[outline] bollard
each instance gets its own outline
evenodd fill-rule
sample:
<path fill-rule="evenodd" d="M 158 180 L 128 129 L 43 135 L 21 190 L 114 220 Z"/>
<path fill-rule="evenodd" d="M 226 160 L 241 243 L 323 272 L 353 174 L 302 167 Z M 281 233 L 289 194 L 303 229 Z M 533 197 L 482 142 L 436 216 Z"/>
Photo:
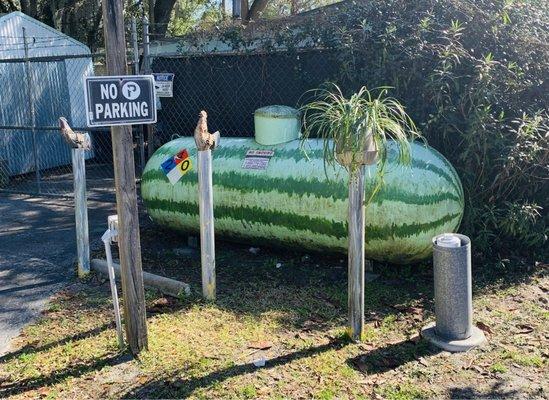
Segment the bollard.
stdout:
<path fill-rule="evenodd" d="M 472 325 L 472 287 L 471 264 L 471 243 L 469 237 L 458 234 L 443 234 L 433 238 L 433 260 L 434 278 L 435 310 L 436 322 L 430 324 L 423 328 L 422 333 L 423 337 L 438 347 L 451 352 L 462 352 L 483 344 L 486 340 L 482 331 Z"/>

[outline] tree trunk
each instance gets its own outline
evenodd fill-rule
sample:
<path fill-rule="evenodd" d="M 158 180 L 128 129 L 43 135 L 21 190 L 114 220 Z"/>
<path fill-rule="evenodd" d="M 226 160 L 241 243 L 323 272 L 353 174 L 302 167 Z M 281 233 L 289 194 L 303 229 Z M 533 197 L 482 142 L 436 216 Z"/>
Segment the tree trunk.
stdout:
<path fill-rule="evenodd" d="M 249 4 L 248 0 L 240 0 L 241 7 L 241 11 L 240 16 L 243 21 L 245 21 L 247 18 L 249 11 Z"/>
<path fill-rule="evenodd" d="M 153 34 L 152 40 L 155 40 L 165 36 L 174 6 L 175 6 L 176 0 L 156 0 L 154 6 L 154 16 L 153 21 L 150 21 L 151 25 L 151 31 Z"/>
<path fill-rule="evenodd" d="M 32 17 L 33 18 L 37 18 L 37 0 L 22 0 L 20 1 L 21 7 L 21 11 L 26 14 Z"/>
<path fill-rule="evenodd" d="M 246 23 L 253 20 L 257 19 L 260 15 L 265 9 L 269 2 L 269 0 L 255 0 L 252 4 L 246 16 L 247 17 L 242 19 Z"/>

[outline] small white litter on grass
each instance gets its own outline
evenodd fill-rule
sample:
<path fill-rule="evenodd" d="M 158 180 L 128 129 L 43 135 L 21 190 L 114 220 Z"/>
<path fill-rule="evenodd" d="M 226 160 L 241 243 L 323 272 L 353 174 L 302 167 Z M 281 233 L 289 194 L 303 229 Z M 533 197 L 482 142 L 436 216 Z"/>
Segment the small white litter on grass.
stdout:
<path fill-rule="evenodd" d="M 257 368 L 264 367 L 266 363 L 266 359 L 263 357 L 262 357 L 258 359 L 253 361 L 254 366 L 259 367 Z"/>

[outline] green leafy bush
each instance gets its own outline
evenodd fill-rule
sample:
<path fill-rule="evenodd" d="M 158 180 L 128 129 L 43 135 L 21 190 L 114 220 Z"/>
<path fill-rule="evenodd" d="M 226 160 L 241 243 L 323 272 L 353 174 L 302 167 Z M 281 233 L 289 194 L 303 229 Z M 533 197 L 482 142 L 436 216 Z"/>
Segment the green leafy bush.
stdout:
<path fill-rule="evenodd" d="M 302 30 L 303 35 L 327 38 L 324 45 L 335 48 L 343 48 L 340 57 L 342 75 L 337 80 L 350 91 L 362 84 L 372 87 L 387 84 L 394 87 L 393 94 L 408 106 L 407 110 L 431 145 L 438 149 L 453 162 L 462 178 L 466 192 L 466 213 L 461 230 L 472 238 L 479 255 L 487 257 L 516 255 L 536 258 L 547 256 L 548 219 L 547 215 L 549 147 L 549 85 L 547 81 L 547 67 L 549 59 L 549 11 L 542 1 L 483 0 L 479 1 L 457 0 L 375 1 L 343 2 L 336 19 L 327 17 L 326 22 Z"/>

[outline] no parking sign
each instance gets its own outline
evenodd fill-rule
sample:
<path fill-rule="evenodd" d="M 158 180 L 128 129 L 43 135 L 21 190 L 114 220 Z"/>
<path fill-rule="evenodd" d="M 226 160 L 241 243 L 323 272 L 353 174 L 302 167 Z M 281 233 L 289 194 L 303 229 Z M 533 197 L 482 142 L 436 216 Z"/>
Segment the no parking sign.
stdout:
<path fill-rule="evenodd" d="M 120 125 L 149 124 L 155 123 L 157 118 L 154 79 L 152 75 L 145 75 L 141 76 L 117 76 L 85 77 L 85 96 L 87 123 L 89 127 L 94 127 Z"/>

